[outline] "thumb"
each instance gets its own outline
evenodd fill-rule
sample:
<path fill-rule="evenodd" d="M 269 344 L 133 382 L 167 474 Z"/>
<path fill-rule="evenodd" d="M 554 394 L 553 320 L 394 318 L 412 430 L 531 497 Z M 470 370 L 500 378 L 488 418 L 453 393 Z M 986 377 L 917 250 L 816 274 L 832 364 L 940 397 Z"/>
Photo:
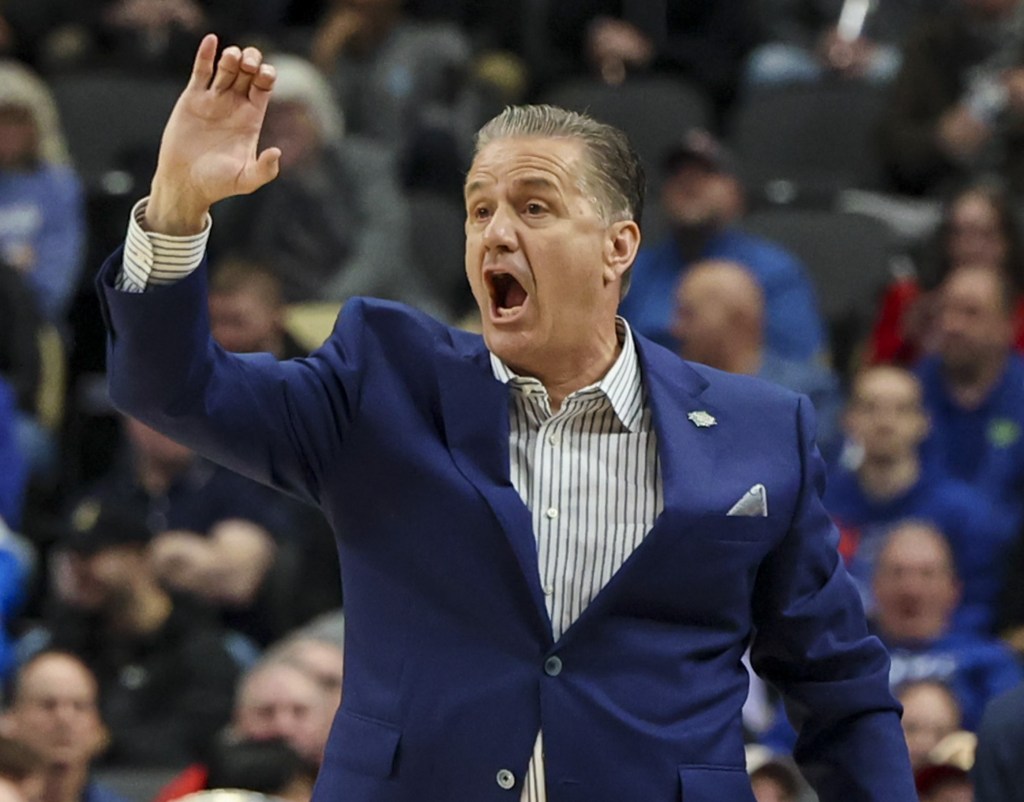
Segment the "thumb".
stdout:
<path fill-rule="evenodd" d="M 279 175 L 281 151 L 276 147 L 270 147 L 261 152 L 250 172 L 250 176 L 254 190 L 268 183 Z"/>

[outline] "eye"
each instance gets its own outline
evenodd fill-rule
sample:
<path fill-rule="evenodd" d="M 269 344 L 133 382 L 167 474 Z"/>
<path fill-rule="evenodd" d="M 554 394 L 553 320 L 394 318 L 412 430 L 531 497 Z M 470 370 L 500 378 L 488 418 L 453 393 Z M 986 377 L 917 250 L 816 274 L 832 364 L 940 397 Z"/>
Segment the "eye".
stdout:
<path fill-rule="evenodd" d="M 470 216 L 473 220 L 485 220 L 489 218 L 490 214 L 490 210 L 487 206 L 479 205 L 471 209 Z"/>
<path fill-rule="evenodd" d="M 540 215 L 546 212 L 546 208 L 542 203 L 534 201 L 526 203 L 525 210 L 527 214 L 533 216 Z"/>

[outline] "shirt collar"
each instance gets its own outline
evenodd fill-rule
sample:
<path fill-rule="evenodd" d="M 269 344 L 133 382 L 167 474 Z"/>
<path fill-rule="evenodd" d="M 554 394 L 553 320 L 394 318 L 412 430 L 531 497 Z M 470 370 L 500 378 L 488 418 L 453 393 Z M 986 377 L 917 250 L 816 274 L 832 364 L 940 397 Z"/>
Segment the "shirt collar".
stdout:
<path fill-rule="evenodd" d="M 568 398 L 598 390 L 605 396 L 619 420 L 630 432 L 639 431 L 643 409 L 643 392 L 639 362 L 630 326 L 624 318 L 616 316 L 616 334 L 622 347 L 619 355 L 607 373 L 597 382 L 574 392 Z M 490 353 L 490 360 L 494 376 L 499 381 L 515 389 L 538 388 L 546 395 L 546 390 L 537 378 L 526 376 L 519 376 L 494 354 Z"/>

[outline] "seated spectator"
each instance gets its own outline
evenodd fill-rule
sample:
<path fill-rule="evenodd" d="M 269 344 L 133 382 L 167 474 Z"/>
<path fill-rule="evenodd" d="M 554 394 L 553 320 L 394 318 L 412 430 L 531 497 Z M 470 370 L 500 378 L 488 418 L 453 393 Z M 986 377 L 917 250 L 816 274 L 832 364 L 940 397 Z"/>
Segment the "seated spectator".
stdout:
<path fill-rule="evenodd" d="M 685 358 L 733 373 L 754 375 L 810 397 L 817 413 L 817 442 L 825 458 L 829 461 L 837 454 L 841 439 L 838 420 L 841 403 L 838 380 L 825 366 L 814 362 L 789 360 L 776 354 L 764 345 L 765 296 L 751 272 L 737 262 L 709 260 L 693 264 L 683 275 L 676 291 L 676 310 L 672 333 L 681 345 L 680 354 Z"/>
<path fill-rule="evenodd" d="M 407 17 L 402 0 L 333 0 L 314 33 L 310 60 L 330 79 L 349 132 L 379 141 L 395 154 L 415 153 L 425 145 L 424 159 L 450 164 L 453 170 L 468 165 L 473 135 L 484 117 L 476 91 L 469 79 L 472 54 L 469 39 L 457 26 L 440 23 L 424 23 Z"/>
<path fill-rule="evenodd" d="M 991 698 L 1021 682 L 1024 672 L 1013 653 L 1001 643 L 975 635 L 954 633 L 951 628 L 953 612 L 958 602 L 959 587 L 949 546 L 942 534 L 927 524 L 906 521 L 894 528 L 887 538 L 878 557 L 874 580 L 875 611 L 872 620 L 875 632 L 891 652 L 890 680 L 894 687 L 913 681 L 932 679 L 946 683 L 954 693 L 961 707 L 965 727 L 971 730 L 977 727 L 984 706 Z"/>
<path fill-rule="evenodd" d="M 316 681 L 328 696 L 330 710 L 336 710 L 341 703 L 344 668 L 344 654 L 341 644 L 314 632 L 307 626 L 288 636 L 267 650 L 264 656 L 264 662 L 278 661 L 298 668 Z"/>
<path fill-rule="evenodd" d="M 58 324 L 63 321 L 79 281 L 84 253 L 85 222 L 83 192 L 78 178 L 70 166 L 55 103 L 46 84 L 26 67 L 13 62 L 0 63 L 0 260 L 23 274 L 39 309 L 47 320 Z"/>
<path fill-rule="evenodd" d="M 917 369 L 924 389 L 924 403 L 933 424 L 925 452 L 946 474 L 965 482 L 1010 514 L 1018 529 L 1024 520 L 1024 421 L 1024 358 L 1013 351 L 1015 295 L 1006 277 L 986 267 L 961 267 L 948 276 L 941 288 L 937 326 L 937 354 L 922 361 Z"/>
<path fill-rule="evenodd" d="M 922 386 L 914 374 L 892 365 L 866 368 L 854 377 L 843 422 L 849 445 L 847 457 L 830 469 L 824 503 L 840 530 L 840 550 L 847 568 L 861 591 L 866 610 L 872 611 L 874 603 L 870 590 L 879 550 L 893 527 L 906 520 L 931 522 L 947 537 L 954 552 L 958 574 L 963 584 L 962 600 L 956 611 L 956 628 L 989 634 L 993 628 L 1007 543 L 1016 535 L 1011 522 L 994 512 L 987 498 L 966 484 L 949 478 L 938 464 L 922 460 L 921 447 L 929 432 L 929 420 L 923 404 Z"/>
<path fill-rule="evenodd" d="M 253 791 L 286 802 L 310 802 L 317 770 L 297 755 L 295 751 L 282 739 L 235 741 L 220 743 L 213 750 L 209 763 L 207 785 L 209 789 L 236 789 Z"/>
<path fill-rule="evenodd" d="M 42 764 L 42 790 L 39 796 L 26 795 L 30 802 L 124 802 L 120 795 L 90 778 L 93 760 L 107 747 L 108 735 L 99 712 L 97 679 L 81 660 L 72 654 L 56 651 L 44 651 L 31 658 L 21 666 L 14 680 L 10 702 L 0 721 L 4 734 L 24 744 L 40 757 Z"/>
<path fill-rule="evenodd" d="M 285 660 L 271 650 L 266 658 L 258 663 L 241 679 L 236 692 L 231 724 L 223 736 L 226 743 L 284 741 L 304 763 L 314 768 L 320 765 L 339 696 L 324 686 L 316 676 Z M 169 782 L 157 795 L 154 802 L 168 802 L 194 792 L 212 787 L 209 783 L 209 765 L 195 762 Z"/>
<path fill-rule="evenodd" d="M 945 683 L 935 680 L 909 681 L 895 689 L 895 695 L 903 706 L 902 724 L 910 756 L 912 768 L 916 770 L 927 764 L 930 754 L 943 739 L 961 729 L 961 715 L 959 703 L 951 690 Z"/>
<path fill-rule="evenodd" d="M 1024 683 L 992 699 L 985 709 L 978 732 L 976 759 L 974 767 L 975 797 L 976 802 L 1024 802 L 1024 761 L 1020 760 L 1024 752 Z"/>
<path fill-rule="evenodd" d="M 305 350 L 290 336 L 285 327 L 285 306 L 280 279 L 260 263 L 238 258 L 230 258 L 219 263 L 212 272 L 208 296 L 211 332 L 215 340 L 226 350 L 239 353 L 268 352 L 280 360 L 307 355 Z"/>
<path fill-rule="evenodd" d="M 262 145 L 281 147 L 280 176 L 243 204 L 226 201 L 211 232 L 211 251 L 232 253 L 265 265 L 280 281 L 285 301 L 344 300 L 354 295 L 371 295 L 409 301 L 430 308 L 430 292 L 414 267 L 415 260 L 408 250 L 408 208 L 396 181 L 394 161 L 373 142 L 343 134 L 343 124 L 327 83 L 308 62 L 282 53 L 274 58 L 277 80 L 263 127 Z"/>
<path fill-rule="evenodd" d="M 940 6 L 939 0 L 899 0 L 883 3 L 860 3 L 847 0 L 761 0 L 757 3 L 764 41 L 751 52 L 745 69 L 745 83 L 748 88 L 792 84 L 817 83 L 832 77 L 886 84 L 894 77 L 902 61 L 901 47 L 910 28 L 925 11 L 931 11 Z"/>
<path fill-rule="evenodd" d="M 226 633 L 212 614 L 187 598 L 173 596 L 163 588 L 152 568 L 148 550 L 151 534 L 145 522 L 112 505 L 88 500 L 79 504 L 62 547 L 66 551 L 63 576 L 56 600 L 47 613 L 43 635 L 48 645 L 75 653 L 93 670 L 99 684 L 102 715 L 111 733 L 105 760 L 113 765 L 179 766 L 203 754 L 230 714 L 230 696 L 240 668 L 228 650 Z"/>
<path fill-rule="evenodd" d="M 908 365 L 935 349 L 935 323 L 938 301 L 936 289 L 952 271 L 964 266 L 987 267 L 1001 273 L 1008 279 L 1017 297 L 1014 312 L 1014 344 L 1017 351 L 1024 351 L 1024 245 L 1014 206 L 1008 194 L 992 181 L 971 184 L 954 194 L 944 206 L 940 224 L 921 253 L 917 275 L 903 276 L 893 281 L 883 297 L 868 347 L 867 360 L 872 363 L 887 362 Z"/>
<path fill-rule="evenodd" d="M 620 312 L 638 332 L 675 351 L 680 346 L 671 333 L 675 286 L 693 263 L 706 260 L 724 260 L 742 263 L 757 279 L 765 298 L 765 346 L 778 356 L 803 362 L 821 356 L 826 348 L 824 329 L 818 310 L 813 287 L 798 259 L 781 247 L 736 228 L 744 211 L 744 194 L 732 156 L 706 132 L 690 131 L 666 159 L 661 203 L 673 231 L 662 243 L 641 249 L 633 266 L 630 289 L 620 305 Z"/>
<path fill-rule="evenodd" d="M 992 175 L 1005 179 L 1016 194 L 1024 190 L 1024 68 L 1021 64 L 1020 0 L 954 0 L 921 22 L 909 35 L 901 68 L 893 82 L 880 125 L 881 153 L 896 191 L 914 195 L 936 195 L 964 178 Z"/>
<path fill-rule="evenodd" d="M 319 546 L 325 525 L 319 513 L 225 468 L 217 466 L 134 419 L 124 419 L 128 453 L 89 489 L 89 495 L 133 511 L 145 519 L 154 536 L 149 555 L 159 580 L 176 591 L 196 597 L 219 610 L 225 625 L 261 646 L 270 643 L 314 615 L 337 604 L 339 578 L 336 556 Z M 307 561 L 307 550 L 318 562 Z"/>
<path fill-rule="evenodd" d="M 560 56 L 563 71 L 593 75 L 611 85 L 620 84 L 631 74 L 656 72 L 684 77 L 707 92 L 720 112 L 725 111 L 733 101 L 743 59 L 754 41 L 755 31 L 744 0 L 719 0 L 713 3 L 632 3 L 625 0 L 559 0 L 549 4 L 548 30 L 556 56 Z"/>

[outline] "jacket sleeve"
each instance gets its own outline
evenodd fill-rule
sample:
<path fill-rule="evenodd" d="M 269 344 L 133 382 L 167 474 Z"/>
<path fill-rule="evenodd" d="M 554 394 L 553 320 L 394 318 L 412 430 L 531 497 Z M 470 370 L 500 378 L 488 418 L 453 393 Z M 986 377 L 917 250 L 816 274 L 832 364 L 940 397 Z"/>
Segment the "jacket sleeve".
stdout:
<path fill-rule="evenodd" d="M 175 284 L 138 293 L 116 291 L 113 282 L 122 262 L 119 250 L 103 265 L 97 281 L 103 315 L 108 329 L 107 366 L 111 399 L 119 409 L 219 463 L 248 476 L 314 502 L 319 501 L 319 477 L 324 475 L 343 439 L 359 397 L 357 372 L 337 331 L 309 358 L 280 362 L 267 354 L 230 354 L 219 347 L 210 336 L 206 294 L 206 265 Z M 361 329 L 358 312 L 345 316 L 357 340 Z M 358 342 L 350 342 L 351 353 L 358 353 Z"/>
<path fill-rule="evenodd" d="M 759 572 L 753 600 L 756 632 L 751 653 L 753 668 L 782 692 L 789 718 L 799 735 L 793 755 L 823 802 L 912 802 L 917 799 L 899 717 L 900 708 L 889 691 L 889 658 L 881 642 L 869 634 L 860 600 L 837 552 L 838 532 L 821 504 L 825 469 L 813 441 L 813 411 L 807 399 L 801 396 L 796 412 L 801 488 L 788 533 L 766 559 Z"/>

